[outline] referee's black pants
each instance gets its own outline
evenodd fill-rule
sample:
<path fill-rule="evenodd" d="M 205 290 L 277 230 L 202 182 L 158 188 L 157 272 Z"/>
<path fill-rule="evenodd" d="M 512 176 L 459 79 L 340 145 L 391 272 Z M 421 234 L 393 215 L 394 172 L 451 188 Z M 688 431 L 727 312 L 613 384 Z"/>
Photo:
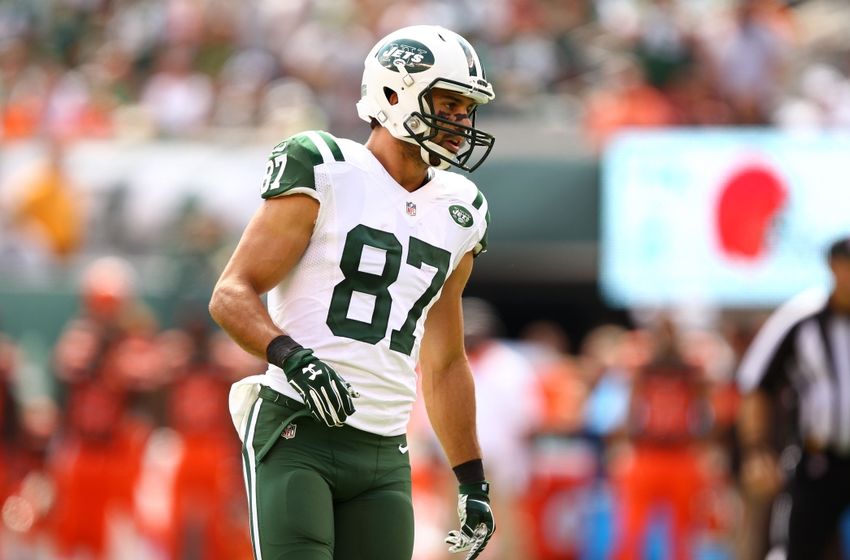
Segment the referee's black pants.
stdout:
<path fill-rule="evenodd" d="M 787 560 L 820 560 L 834 557 L 839 558 L 838 549 L 838 533 L 840 517 L 850 504 L 850 456 L 842 456 L 829 452 L 805 452 L 798 464 L 790 486 L 791 501 L 792 505 L 789 522 Z"/>

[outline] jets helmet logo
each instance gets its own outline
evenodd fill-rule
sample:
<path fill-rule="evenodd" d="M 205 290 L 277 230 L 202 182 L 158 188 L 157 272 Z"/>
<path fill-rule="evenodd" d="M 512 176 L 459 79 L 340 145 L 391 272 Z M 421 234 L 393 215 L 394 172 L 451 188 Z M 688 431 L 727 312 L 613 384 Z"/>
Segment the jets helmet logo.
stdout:
<path fill-rule="evenodd" d="M 425 71 L 431 68 L 434 63 L 434 55 L 425 45 L 417 41 L 406 39 L 403 39 L 389 42 L 378 50 L 376 57 L 383 67 L 399 73 L 399 66 L 403 66 L 406 72 L 411 73 L 416 73 Z"/>

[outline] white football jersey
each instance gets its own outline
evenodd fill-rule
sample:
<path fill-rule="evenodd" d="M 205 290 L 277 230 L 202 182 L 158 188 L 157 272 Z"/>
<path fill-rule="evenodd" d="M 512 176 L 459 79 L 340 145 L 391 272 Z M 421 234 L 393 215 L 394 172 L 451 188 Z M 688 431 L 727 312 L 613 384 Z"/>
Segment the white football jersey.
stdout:
<path fill-rule="evenodd" d="M 296 193 L 308 194 L 320 202 L 318 218 L 307 250 L 292 272 L 268 294 L 268 309 L 273 320 L 286 333 L 334 369 L 361 394 L 354 402 L 357 411 L 345 422 L 352 427 L 387 437 L 404 433 L 416 394 L 416 365 L 427 312 L 440 295 L 444 282 L 469 250 L 476 255 L 485 249 L 489 216 L 486 200 L 473 183 L 457 173 L 435 170 L 432 179 L 413 193 L 400 186 L 366 147 L 351 140 L 337 139 L 320 130 L 295 135 L 275 147 L 269 159 L 261 196 L 271 198 Z M 270 364 L 264 383 L 293 399 L 301 400 L 279 368 Z"/>

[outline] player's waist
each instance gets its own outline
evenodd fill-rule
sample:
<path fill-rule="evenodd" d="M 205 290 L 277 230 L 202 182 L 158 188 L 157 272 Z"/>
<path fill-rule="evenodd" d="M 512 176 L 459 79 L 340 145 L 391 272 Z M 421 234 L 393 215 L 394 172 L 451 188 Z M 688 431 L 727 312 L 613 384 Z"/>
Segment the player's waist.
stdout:
<path fill-rule="evenodd" d="M 268 386 L 264 385 L 260 387 L 259 396 L 266 401 L 288 408 L 294 411 L 298 411 L 307 408 L 305 404 L 283 394 L 275 390 Z"/>
<path fill-rule="evenodd" d="M 350 417 L 344 426 L 340 428 L 331 428 L 336 433 L 348 433 L 353 436 L 355 440 L 372 441 L 376 438 L 382 441 L 387 441 L 393 444 L 406 444 L 406 434 L 403 432 L 395 434 L 385 434 L 365 428 L 351 422 L 354 417 Z M 299 411 L 306 408 L 305 404 L 293 398 L 287 396 L 266 385 L 261 385 L 259 392 L 259 397 L 265 401 L 287 409 L 293 412 Z"/>

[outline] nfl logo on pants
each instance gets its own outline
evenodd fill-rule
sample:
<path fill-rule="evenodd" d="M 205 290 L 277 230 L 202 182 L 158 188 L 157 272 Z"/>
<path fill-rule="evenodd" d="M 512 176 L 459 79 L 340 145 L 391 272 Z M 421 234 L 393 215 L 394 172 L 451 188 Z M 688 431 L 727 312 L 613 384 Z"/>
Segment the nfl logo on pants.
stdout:
<path fill-rule="evenodd" d="M 285 439 L 292 439 L 295 437 L 297 426 L 294 424 L 290 424 L 282 431 L 281 437 Z"/>

